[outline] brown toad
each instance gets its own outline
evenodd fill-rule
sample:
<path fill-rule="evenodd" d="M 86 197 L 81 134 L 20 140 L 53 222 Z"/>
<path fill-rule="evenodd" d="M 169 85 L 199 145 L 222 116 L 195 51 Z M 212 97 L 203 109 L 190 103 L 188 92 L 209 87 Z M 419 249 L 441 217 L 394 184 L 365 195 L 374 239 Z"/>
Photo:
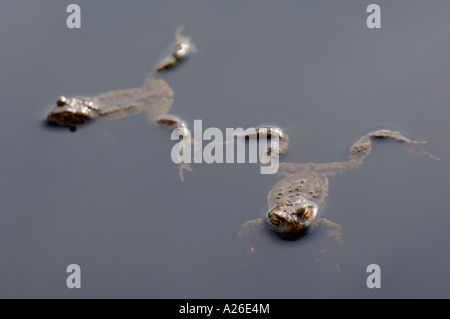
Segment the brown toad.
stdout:
<path fill-rule="evenodd" d="M 339 225 L 321 217 L 321 208 L 326 201 L 329 190 L 329 184 L 328 177 L 337 175 L 346 171 L 360 166 L 372 150 L 372 139 L 389 138 L 403 143 L 407 150 L 416 154 L 423 155 L 435 160 L 440 159 L 424 150 L 422 145 L 427 142 L 411 140 L 397 131 L 379 130 L 361 136 L 350 148 L 348 161 L 342 162 L 318 163 L 280 163 L 280 170 L 284 178 L 274 185 L 268 196 L 268 211 L 266 216 L 245 222 L 241 227 L 237 237 L 235 263 L 246 263 L 247 258 L 256 251 L 249 243 L 250 236 L 255 229 L 261 229 L 263 225 L 278 234 L 285 239 L 297 239 L 316 229 L 322 229 L 326 231 L 329 238 L 339 245 L 343 243 L 342 229 Z"/>

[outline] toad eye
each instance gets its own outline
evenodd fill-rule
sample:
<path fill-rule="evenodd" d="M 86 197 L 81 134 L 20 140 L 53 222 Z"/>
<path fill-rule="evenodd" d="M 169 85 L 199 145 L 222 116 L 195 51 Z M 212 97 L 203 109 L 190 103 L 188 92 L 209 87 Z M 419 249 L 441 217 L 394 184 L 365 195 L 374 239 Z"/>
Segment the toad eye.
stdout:
<path fill-rule="evenodd" d="M 271 223 L 274 225 L 280 225 L 281 221 L 276 215 L 273 215 L 269 218 L 271 219 Z"/>
<path fill-rule="evenodd" d="M 311 215 L 311 208 L 309 207 L 303 207 L 299 209 L 298 209 L 296 213 L 299 216 L 303 218 L 308 219 Z"/>
<path fill-rule="evenodd" d="M 57 106 L 61 107 L 65 105 L 66 105 L 67 101 L 66 97 L 62 96 L 58 98 L 57 101 Z"/>
<path fill-rule="evenodd" d="M 303 216 L 306 220 L 307 219 L 311 216 L 311 212 L 310 208 L 306 208 L 303 214 Z"/>

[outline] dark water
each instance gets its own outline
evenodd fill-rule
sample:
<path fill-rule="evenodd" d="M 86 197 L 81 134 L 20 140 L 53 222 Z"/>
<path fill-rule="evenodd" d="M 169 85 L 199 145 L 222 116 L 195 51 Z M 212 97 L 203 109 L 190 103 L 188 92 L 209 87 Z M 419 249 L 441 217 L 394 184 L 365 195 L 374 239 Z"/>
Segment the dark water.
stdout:
<path fill-rule="evenodd" d="M 382 7 L 382 29 L 370 30 L 365 26 L 367 1 L 335 1 L 141 1 L 77 1 L 82 11 L 82 28 L 74 31 L 65 27 L 67 1 L 4 1 L 0 7 L 0 94 L 2 98 L 0 133 L 0 297 L 282 298 L 332 297 L 381 298 L 449 297 L 450 154 L 450 26 L 448 1 L 376 1 Z M 202 118 L 204 127 L 247 127 L 269 122 L 286 128 L 292 138 L 289 153 L 283 160 L 290 162 L 324 162 L 345 160 L 348 147 L 367 130 L 382 126 L 398 129 L 411 138 L 428 140 L 427 150 L 444 159 L 438 163 L 403 151 L 396 143 L 377 143 L 362 167 L 331 180 L 326 217 L 343 226 L 345 241 L 339 256 L 341 271 L 314 269 L 314 252 L 320 249 L 318 235 L 304 241 L 286 242 L 265 233 L 257 234 L 255 257 L 247 269 L 232 269 L 235 236 L 242 222 L 259 217 L 266 209 L 266 195 L 278 178 L 260 174 L 257 165 L 196 164 L 184 183 L 179 182 L 176 165 L 170 161 L 170 133 L 147 124 L 143 115 L 113 121 L 97 121 L 74 132 L 46 127 L 43 120 L 58 96 L 94 96 L 105 91 L 139 86 L 172 39 L 174 30 L 183 24 L 200 51 L 178 68 L 163 76 L 176 92 L 172 111 L 191 122 Z M 82 289 L 69 290 L 66 285 L 66 266 L 75 263 L 82 269 Z M 374 263 L 381 266 L 381 289 L 366 288 L 366 267 Z"/>

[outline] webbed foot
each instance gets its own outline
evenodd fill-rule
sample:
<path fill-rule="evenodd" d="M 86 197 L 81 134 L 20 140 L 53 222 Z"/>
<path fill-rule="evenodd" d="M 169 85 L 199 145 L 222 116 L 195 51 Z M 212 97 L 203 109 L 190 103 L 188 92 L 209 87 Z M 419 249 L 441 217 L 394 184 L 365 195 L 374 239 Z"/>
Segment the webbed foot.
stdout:
<path fill-rule="evenodd" d="M 184 170 L 192 172 L 193 171 L 189 163 L 182 163 L 180 164 L 179 165 L 179 176 L 181 181 L 184 182 Z"/>
<path fill-rule="evenodd" d="M 251 258 L 251 256 L 255 253 L 255 249 L 250 243 L 251 236 L 258 230 L 263 230 L 264 221 L 262 217 L 257 219 L 251 220 L 246 222 L 241 225 L 239 233 L 237 235 L 235 245 L 235 256 L 234 261 L 230 267 L 235 268 L 243 267 L 244 268 L 249 269 L 249 265 L 248 263 Z"/>
<path fill-rule="evenodd" d="M 437 161 L 440 161 L 441 159 L 435 156 L 424 149 L 423 146 L 428 142 L 424 141 L 411 141 L 413 142 L 405 145 L 404 144 L 404 149 L 408 152 L 418 155 L 421 155 Z"/>
<path fill-rule="evenodd" d="M 318 250 L 318 256 L 313 260 L 320 265 L 320 270 L 323 271 L 327 269 L 332 269 L 338 272 L 341 272 L 341 268 L 339 264 L 339 256 L 342 249 L 343 243 L 343 234 L 342 227 L 338 224 L 330 221 L 324 218 L 322 218 L 319 222 L 318 228 L 322 231 L 325 232 L 327 237 L 326 242 L 326 248 Z"/>

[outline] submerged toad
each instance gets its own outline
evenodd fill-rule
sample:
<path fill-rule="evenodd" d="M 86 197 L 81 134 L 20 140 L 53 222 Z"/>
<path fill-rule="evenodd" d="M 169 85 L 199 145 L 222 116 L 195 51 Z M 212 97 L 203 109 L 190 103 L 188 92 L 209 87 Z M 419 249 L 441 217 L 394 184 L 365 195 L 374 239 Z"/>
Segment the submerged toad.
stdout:
<path fill-rule="evenodd" d="M 379 130 L 366 134 L 359 139 L 349 148 L 349 160 L 344 162 L 318 163 L 280 163 L 280 171 L 285 177 L 274 185 L 268 196 L 268 202 L 269 210 L 265 218 L 260 218 L 245 222 L 238 233 L 236 257 L 235 263 L 245 262 L 249 255 L 255 251 L 249 243 L 250 236 L 255 229 L 265 225 L 269 229 L 279 234 L 285 239 L 294 239 L 299 238 L 316 229 L 320 228 L 326 231 L 330 239 L 334 241 L 340 246 L 343 242 L 342 229 L 339 225 L 321 217 L 321 208 L 327 199 L 329 187 L 328 177 L 336 175 L 359 166 L 372 150 L 372 139 L 381 138 L 389 138 L 403 143 L 407 151 L 426 156 L 435 160 L 440 160 L 423 149 L 424 141 L 415 141 L 403 136 L 400 132 L 387 130 Z"/>
<path fill-rule="evenodd" d="M 76 126 L 87 122 L 92 119 L 101 117 L 109 119 L 116 119 L 132 114 L 140 113 L 146 111 L 149 121 L 155 124 L 163 126 L 169 118 L 172 126 L 174 122 L 181 124 L 180 120 L 174 117 L 166 116 L 172 106 L 174 92 L 164 80 L 155 78 L 155 73 L 160 71 L 169 69 L 191 53 L 196 51 L 195 47 L 191 42 L 189 38 L 181 35 L 182 26 L 175 31 L 176 44 L 173 51 L 169 57 L 165 59 L 158 65 L 156 70 L 152 70 L 147 76 L 142 87 L 122 90 L 117 90 L 104 93 L 96 97 L 88 99 L 80 98 L 68 98 L 61 96 L 57 101 L 57 105 L 48 115 L 49 121 L 58 125 L 67 126 L 74 130 Z M 160 117 L 165 119 L 160 121 Z"/>
<path fill-rule="evenodd" d="M 157 66 L 156 70 L 152 70 L 146 77 L 142 86 L 137 88 L 110 91 L 89 99 L 81 98 L 67 98 L 62 96 L 57 99 L 57 105 L 48 115 L 48 120 L 52 123 L 63 126 L 68 126 L 73 132 L 77 125 L 83 124 L 97 118 L 116 119 L 130 115 L 145 112 L 150 122 L 158 126 L 166 127 L 170 129 L 179 128 L 184 132 L 188 133 L 187 124 L 175 116 L 167 114 L 173 105 L 173 101 L 174 92 L 165 80 L 156 78 L 155 74 L 160 71 L 167 70 L 196 50 L 189 38 L 181 35 L 182 27 L 176 29 L 175 36 L 176 43 L 174 49 L 170 56 L 166 58 Z M 183 170 L 191 170 L 189 164 L 180 164 L 180 177 L 183 181 Z"/>
<path fill-rule="evenodd" d="M 159 117 L 167 114 L 173 103 L 173 97 L 174 93 L 170 87 L 164 80 L 155 78 L 153 72 L 150 72 L 145 81 L 143 87 L 121 90 L 117 90 L 104 93 L 90 99 L 78 98 L 67 98 L 63 96 L 59 97 L 57 101 L 57 105 L 48 115 L 49 121 L 58 125 L 67 126 L 73 130 L 79 125 L 100 117 L 108 119 L 118 119 L 129 115 L 143 112 L 147 113 L 149 121 L 156 124 Z"/>

